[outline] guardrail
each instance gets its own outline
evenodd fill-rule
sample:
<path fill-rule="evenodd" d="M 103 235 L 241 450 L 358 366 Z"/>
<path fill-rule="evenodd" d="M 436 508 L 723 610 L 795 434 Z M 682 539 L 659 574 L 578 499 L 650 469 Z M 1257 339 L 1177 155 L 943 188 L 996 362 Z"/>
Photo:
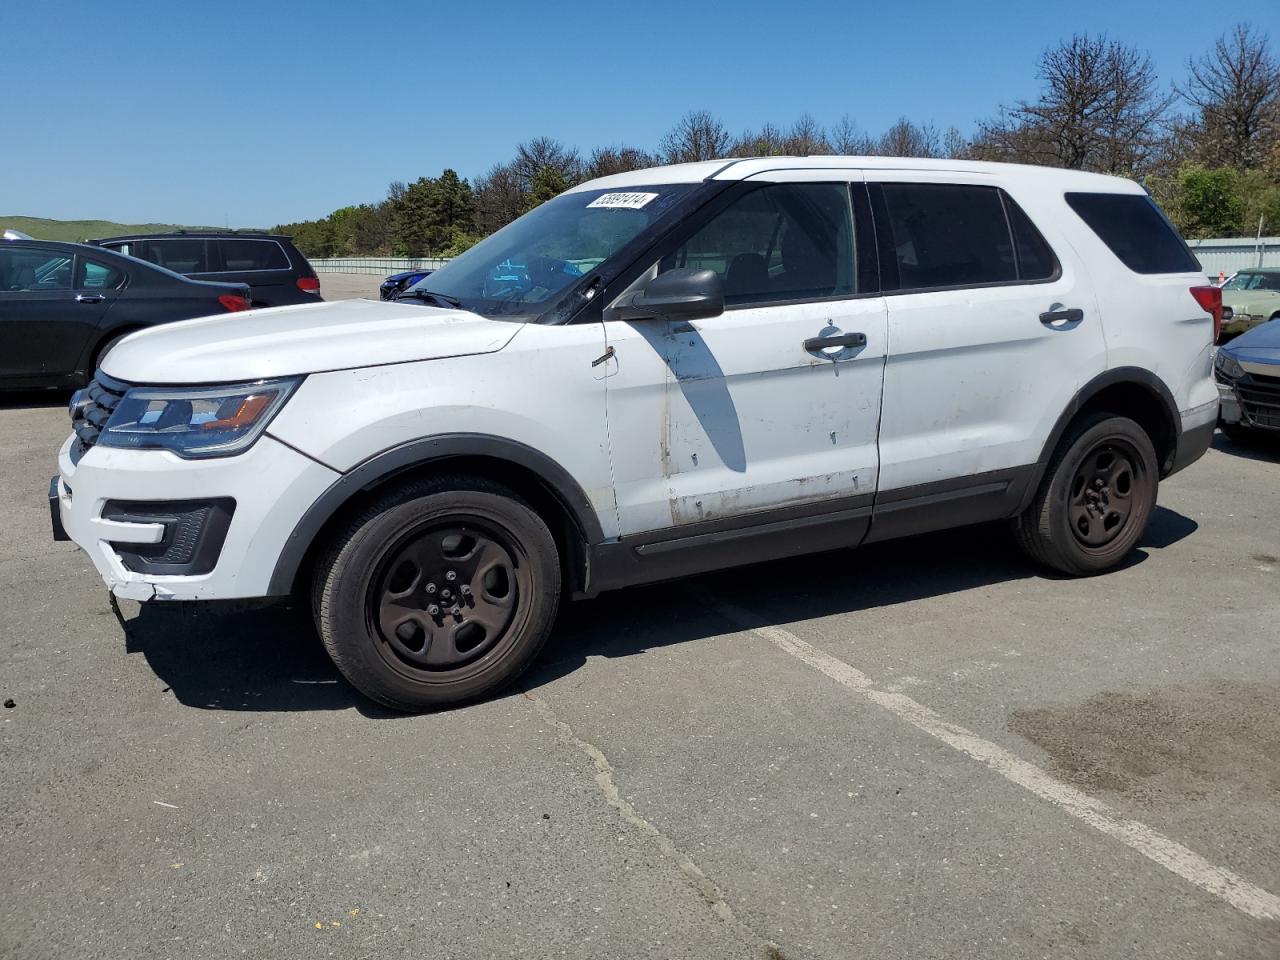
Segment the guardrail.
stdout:
<path fill-rule="evenodd" d="M 384 276 L 405 271 L 421 269 L 434 270 L 449 262 L 448 258 L 346 257 L 344 258 L 310 258 L 309 262 L 317 273 L 343 273 Z"/>

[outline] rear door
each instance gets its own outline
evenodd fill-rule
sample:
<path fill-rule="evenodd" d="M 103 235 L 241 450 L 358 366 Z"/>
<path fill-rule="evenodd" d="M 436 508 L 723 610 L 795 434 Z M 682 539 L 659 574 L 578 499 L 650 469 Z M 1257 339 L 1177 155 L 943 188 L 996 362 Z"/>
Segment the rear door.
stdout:
<path fill-rule="evenodd" d="M 0 243 L 0 378 L 8 380 L 35 380 L 53 383 L 74 373 L 81 355 L 104 311 L 106 298 L 80 298 L 75 288 L 75 254 L 53 247 L 22 243 Z"/>
<path fill-rule="evenodd" d="M 886 366 L 880 440 L 881 470 L 872 538 L 885 538 L 924 529 L 1009 515 L 1017 504 L 1053 426 L 1080 386 L 1106 368 L 1105 342 L 1096 303 L 1073 249 L 1048 219 L 1035 226 L 1012 194 L 995 181 L 920 171 L 868 171 L 888 306 L 889 357 Z"/>
<path fill-rule="evenodd" d="M 297 274 L 283 245 L 274 239 L 237 237 L 226 237 L 215 240 L 220 273 L 200 278 L 249 283 L 252 288 L 255 305 L 280 305 L 299 302 L 313 302 L 296 285 Z"/>
<path fill-rule="evenodd" d="M 860 538 L 877 478 L 876 438 L 885 347 L 885 305 L 877 290 L 869 216 L 865 227 L 856 231 L 846 170 L 833 182 L 747 184 L 665 244 L 648 275 L 679 267 L 710 268 L 723 276 L 728 307 L 722 315 L 694 322 L 605 320 L 606 336 L 613 353 L 606 380 L 608 420 L 620 527 L 623 536 L 725 523 L 745 527 L 779 518 L 846 509 L 851 539 Z"/>

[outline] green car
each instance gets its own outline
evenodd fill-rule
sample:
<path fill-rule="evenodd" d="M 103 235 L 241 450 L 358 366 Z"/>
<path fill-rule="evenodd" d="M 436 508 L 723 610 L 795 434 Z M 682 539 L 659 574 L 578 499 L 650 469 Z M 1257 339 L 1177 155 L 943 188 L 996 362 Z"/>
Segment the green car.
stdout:
<path fill-rule="evenodd" d="M 1238 271 L 1223 284 L 1223 305 L 1231 309 L 1233 316 L 1223 324 L 1222 333 L 1229 335 L 1239 334 L 1270 320 L 1280 319 L 1280 268 L 1251 268 Z"/>

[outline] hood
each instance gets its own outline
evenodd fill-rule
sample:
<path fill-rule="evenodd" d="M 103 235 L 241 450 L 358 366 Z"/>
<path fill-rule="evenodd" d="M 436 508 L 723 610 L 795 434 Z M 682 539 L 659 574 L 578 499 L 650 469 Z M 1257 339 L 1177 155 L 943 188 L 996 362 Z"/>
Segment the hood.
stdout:
<path fill-rule="evenodd" d="M 1280 320 L 1273 320 L 1253 328 L 1233 340 L 1221 349 L 1242 363 L 1254 363 L 1272 365 L 1280 365 Z"/>
<path fill-rule="evenodd" d="M 231 382 L 495 352 L 505 347 L 522 327 L 520 323 L 489 320 L 472 313 L 411 303 L 357 299 L 237 312 L 167 324 L 139 331 L 114 346 L 101 366 L 109 376 L 131 383 L 174 384 Z"/>

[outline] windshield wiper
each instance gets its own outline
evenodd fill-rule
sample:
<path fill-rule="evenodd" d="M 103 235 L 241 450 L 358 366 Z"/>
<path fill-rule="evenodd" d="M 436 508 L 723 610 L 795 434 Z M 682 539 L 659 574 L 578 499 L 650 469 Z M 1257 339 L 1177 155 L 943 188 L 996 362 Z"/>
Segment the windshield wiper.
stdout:
<path fill-rule="evenodd" d="M 415 289 L 410 289 L 399 294 L 395 299 L 415 298 L 429 303 L 433 302 L 439 305 L 444 305 L 456 308 L 461 308 L 461 301 L 453 297 L 432 291 Z"/>

